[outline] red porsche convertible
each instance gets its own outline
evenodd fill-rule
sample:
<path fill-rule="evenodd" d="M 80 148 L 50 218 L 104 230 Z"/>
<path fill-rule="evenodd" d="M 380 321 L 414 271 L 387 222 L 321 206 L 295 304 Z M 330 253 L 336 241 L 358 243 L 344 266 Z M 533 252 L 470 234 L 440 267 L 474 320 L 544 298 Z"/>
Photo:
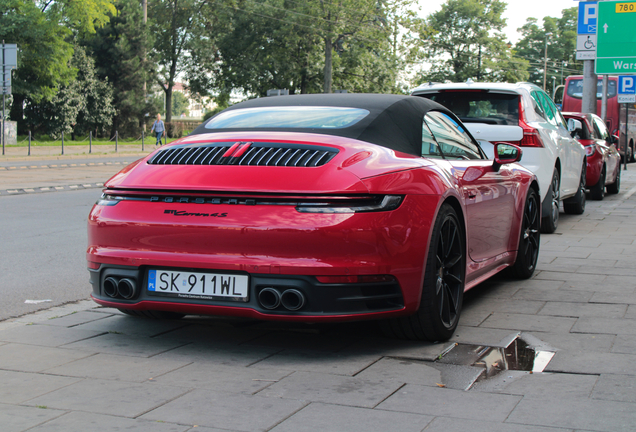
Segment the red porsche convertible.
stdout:
<path fill-rule="evenodd" d="M 87 258 L 94 301 L 135 316 L 178 317 L 187 314 L 227 315 L 263 319 L 311 322 L 382 319 L 396 336 L 411 339 L 444 340 L 451 337 L 459 321 L 464 291 L 509 266 L 522 279 L 532 276 L 538 257 L 541 208 L 536 177 L 516 162 L 522 157 L 518 146 L 496 143 L 494 160 L 490 161 L 453 113 L 426 98 L 393 95 L 334 94 L 267 97 L 239 103 L 214 116 L 189 135 L 132 164 L 110 179 L 89 217 Z"/>

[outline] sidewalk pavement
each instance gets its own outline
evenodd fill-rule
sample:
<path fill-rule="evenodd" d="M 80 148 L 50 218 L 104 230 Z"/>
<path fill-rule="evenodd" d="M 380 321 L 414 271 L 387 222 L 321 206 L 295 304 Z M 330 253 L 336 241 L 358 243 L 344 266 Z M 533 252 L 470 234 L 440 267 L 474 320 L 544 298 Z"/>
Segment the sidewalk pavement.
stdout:
<path fill-rule="evenodd" d="M 192 316 L 170 322 L 128 317 L 115 310 L 99 307 L 88 300 L 0 323 L 0 423 L 3 431 L 79 431 L 95 430 L 174 431 L 357 431 L 498 432 L 636 431 L 636 224 L 636 165 L 623 173 L 623 191 L 602 201 L 588 201 L 584 216 L 562 215 L 557 234 L 541 236 L 540 264 L 533 278 L 524 282 L 497 276 L 467 293 L 460 325 L 451 342 L 438 344 L 397 341 L 381 337 L 371 323 L 311 326 Z M 518 335 L 533 346 L 555 354 L 542 373 L 508 370 L 474 383 L 482 368 L 445 362 L 454 343 L 504 347 Z"/>

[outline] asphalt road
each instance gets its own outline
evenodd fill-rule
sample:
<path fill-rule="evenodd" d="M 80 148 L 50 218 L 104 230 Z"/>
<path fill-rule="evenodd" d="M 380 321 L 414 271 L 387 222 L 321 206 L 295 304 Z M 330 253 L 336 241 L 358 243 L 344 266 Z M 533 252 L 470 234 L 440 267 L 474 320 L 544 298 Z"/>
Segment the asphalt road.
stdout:
<path fill-rule="evenodd" d="M 85 258 L 87 216 L 93 204 L 102 192 L 99 185 L 139 156 L 55 160 L 31 160 L 27 162 L 0 160 L 0 321 L 50 307 L 88 298 L 90 290 Z M 27 301 L 51 300 L 30 305 Z M 41 187 L 50 187 L 50 191 L 42 192 Z M 78 186 L 75 190 L 68 188 Z"/>

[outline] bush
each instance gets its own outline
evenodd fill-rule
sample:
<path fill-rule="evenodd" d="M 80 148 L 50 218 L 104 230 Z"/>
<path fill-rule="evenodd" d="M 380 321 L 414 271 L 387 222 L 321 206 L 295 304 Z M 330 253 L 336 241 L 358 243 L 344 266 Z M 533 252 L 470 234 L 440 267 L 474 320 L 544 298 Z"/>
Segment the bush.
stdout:
<path fill-rule="evenodd" d="M 179 122 L 171 122 L 169 123 L 165 123 L 166 132 L 168 137 L 171 138 L 179 138 L 183 136 L 183 125 Z"/>

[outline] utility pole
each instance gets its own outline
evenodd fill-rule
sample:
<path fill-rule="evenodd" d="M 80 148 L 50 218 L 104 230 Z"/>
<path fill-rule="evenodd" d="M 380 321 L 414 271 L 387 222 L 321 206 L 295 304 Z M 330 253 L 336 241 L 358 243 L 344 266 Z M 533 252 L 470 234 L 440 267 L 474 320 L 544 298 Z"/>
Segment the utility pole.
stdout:
<path fill-rule="evenodd" d="M 481 77 L 481 72 L 482 54 L 482 47 L 480 43 L 479 47 L 478 58 L 478 66 L 477 77 L 477 81 L 480 81 Z"/>
<path fill-rule="evenodd" d="M 584 60 L 584 74 L 583 83 L 582 106 L 581 110 L 585 113 L 592 113 L 596 114 L 597 108 L 597 77 L 594 71 L 594 60 Z"/>
<path fill-rule="evenodd" d="M 552 32 L 549 32 L 545 34 L 545 42 L 544 63 L 544 71 L 543 88 L 544 92 L 546 90 L 547 70 L 547 53 L 548 41 L 548 37 L 552 36 Z"/>
<path fill-rule="evenodd" d="M 147 22 L 147 1 L 149 0 L 142 0 L 143 18 L 144 28 L 144 32 Z M 146 102 L 147 98 L 147 88 L 146 81 L 144 81 L 143 88 L 144 99 Z M 143 132 L 147 131 L 146 130 L 146 121 L 144 116 L 143 125 Z M 146 54 L 144 50 L 143 63 L 145 68 L 146 62 Z"/>
<path fill-rule="evenodd" d="M 604 123 L 606 124 L 607 116 L 607 105 L 608 79 L 608 75 L 603 75 L 602 78 L 602 96 L 601 113 L 601 117 Z"/>

